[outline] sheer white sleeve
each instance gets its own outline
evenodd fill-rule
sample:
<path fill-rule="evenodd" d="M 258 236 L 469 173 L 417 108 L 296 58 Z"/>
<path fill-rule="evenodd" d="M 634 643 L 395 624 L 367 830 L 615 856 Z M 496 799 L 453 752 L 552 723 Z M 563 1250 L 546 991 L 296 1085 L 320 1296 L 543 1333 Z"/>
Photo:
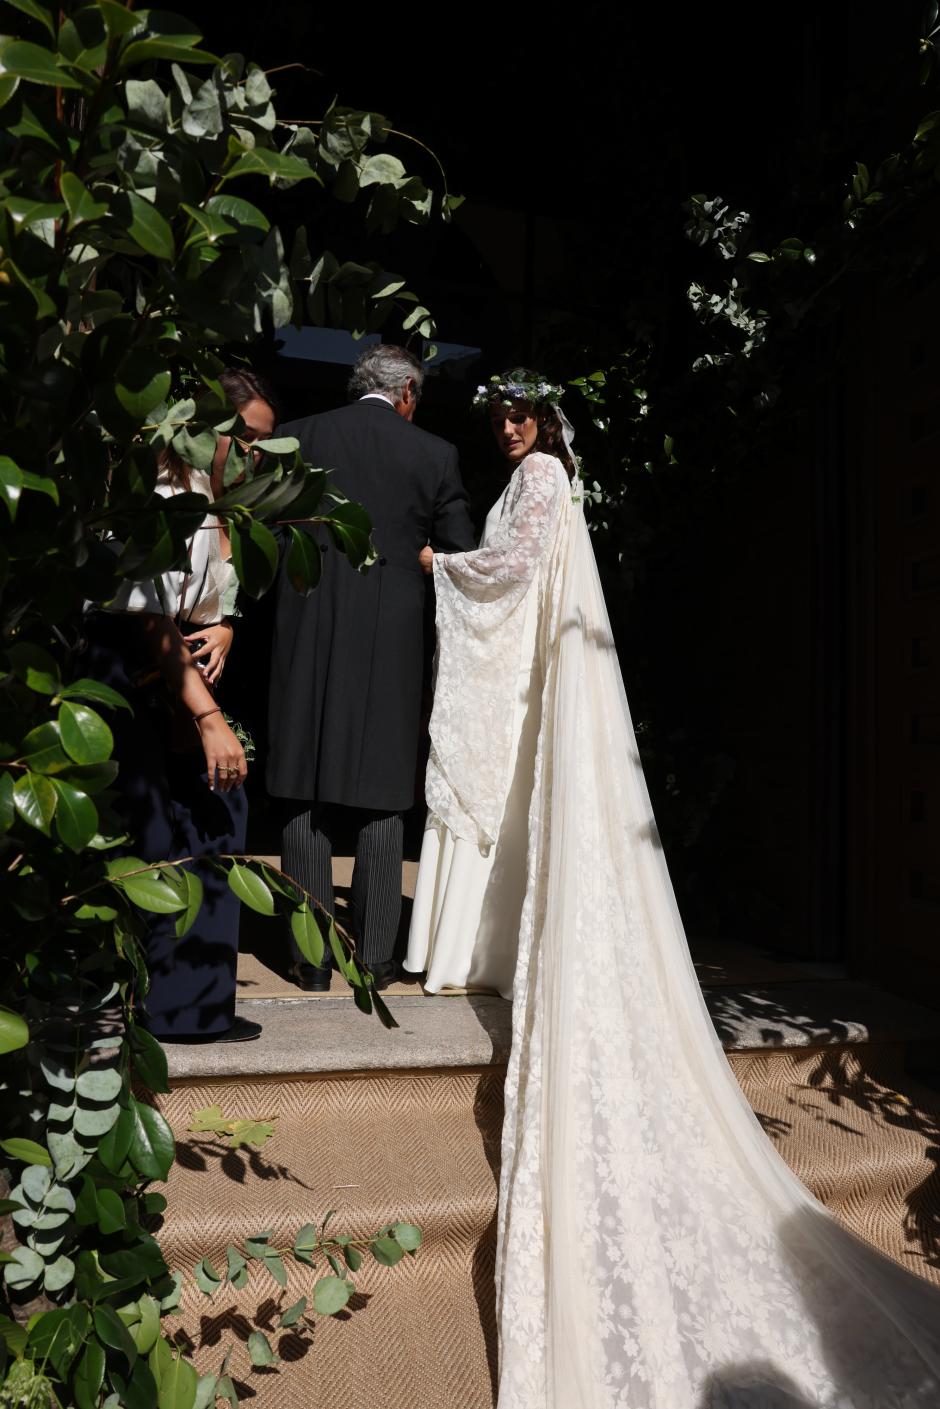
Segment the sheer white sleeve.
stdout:
<path fill-rule="evenodd" d="M 508 782 L 514 695 L 522 639 L 525 597 L 551 558 L 562 507 L 569 495 L 568 479 L 558 459 L 536 452 L 522 461 L 507 489 L 501 522 L 482 548 L 468 552 L 434 555 L 438 641 L 435 699 L 430 728 L 431 750 L 426 783 L 428 808 L 458 836 L 472 841 L 487 851 L 498 834 Z"/>

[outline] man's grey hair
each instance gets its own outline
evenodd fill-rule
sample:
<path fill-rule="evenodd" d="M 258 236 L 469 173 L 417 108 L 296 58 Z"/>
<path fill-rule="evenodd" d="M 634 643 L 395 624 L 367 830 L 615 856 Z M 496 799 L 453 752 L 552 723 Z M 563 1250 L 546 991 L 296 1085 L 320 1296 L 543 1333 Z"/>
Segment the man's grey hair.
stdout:
<path fill-rule="evenodd" d="M 368 347 L 355 362 L 347 389 L 350 400 L 354 401 L 369 393 L 381 394 L 393 402 L 400 400 L 407 382 L 413 382 L 415 398 L 420 397 L 424 378 L 424 370 L 420 362 L 412 353 L 401 347 L 378 343 Z"/>

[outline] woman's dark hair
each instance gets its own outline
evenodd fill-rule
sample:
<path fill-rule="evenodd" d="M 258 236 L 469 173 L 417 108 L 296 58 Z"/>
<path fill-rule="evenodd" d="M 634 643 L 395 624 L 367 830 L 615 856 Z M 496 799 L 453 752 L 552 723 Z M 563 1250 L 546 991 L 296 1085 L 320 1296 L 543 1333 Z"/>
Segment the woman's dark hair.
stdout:
<path fill-rule="evenodd" d="M 232 405 L 238 410 L 254 399 L 265 401 L 274 411 L 277 420 L 280 409 L 271 385 L 257 373 L 247 367 L 227 367 L 219 375 L 218 380 Z"/>
<path fill-rule="evenodd" d="M 538 424 L 538 432 L 534 449 L 553 456 L 560 461 L 571 481 L 576 477 L 576 468 L 564 441 L 561 423 L 551 402 L 526 400 L 519 403 L 525 406 L 528 412 L 536 417 Z M 503 385 L 548 383 L 548 379 L 532 369 L 518 367 L 500 375 L 500 381 Z M 489 399 L 492 406 L 506 405 L 499 393 Z"/>
<path fill-rule="evenodd" d="M 231 405 L 238 411 L 251 401 L 257 399 L 266 402 L 275 413 L 275 419 L 279 418 L 279 406 L 270 384 L 256 372 L 246 367 L 226 367 L 217 378 Z M 160 455 L 158 463 L 160 468 L 171 482 L 189 491 L 191 487 L 190 468 L 171 447 L 167 447 Z"/>

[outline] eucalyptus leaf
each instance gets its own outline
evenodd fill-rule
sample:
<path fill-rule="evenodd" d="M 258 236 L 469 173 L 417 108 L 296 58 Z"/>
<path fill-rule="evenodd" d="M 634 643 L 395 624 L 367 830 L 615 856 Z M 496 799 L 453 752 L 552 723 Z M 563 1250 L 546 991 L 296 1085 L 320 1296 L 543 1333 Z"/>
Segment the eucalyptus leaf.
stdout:
<path fill-rule="evenodd" d="M 122 1074 L 116 1067 L 92 1067 L 82 1072 L 77 1078 L 76 1087 L 79 1098 L 100 1102 L 116 1100 L 122 1089 Z"/>
<path fill-rule="evenodd" d="M 57 1293 L 62 1291 L 72 1282 L 75 1272 L 74 1262 L 66 1255 L 60 1254 L 55 1260 L 45 1266 L 43 1279 L 44 1289 L 48 1292 Z"/>
<path fill-rule="evenodd" d="M 273 1350 L 266 1336 L 259 1331 L 252 1331 L 248 1338 L 247 1346 L 252 1367 L 262 1368 L 279 1362 L 279 1358 Z"/>
<path fill-rule="evenodd" d="M 355 1287 L 348 1279 L 333 1276 L 320 1279 L 314 1286 L 313 1302 L 314 1310 L 323 1315 L 335 1315 L 342 1311 L 355 1291 Z"/>
<path fill-rule="evenodd" d="M 43 1259 L 34 1251 L 27 1247 L 19 1246 L 12 1249 L 12 1260 L 5 1265 L 3 1270 L 4 1282 L 15 1291 L 21 1291 L 31 1286 L 42 1277 L 44 1269 Z"/>
<path fill-rule="evenodd" d="M 288 1328 L 296 1324 L 306 1312 L 308 1303 L 306 1296 L 302 1296 L 299 1300 L 283 1311 L 279 1320 L 279 1326 L 282 1328 Z"/>

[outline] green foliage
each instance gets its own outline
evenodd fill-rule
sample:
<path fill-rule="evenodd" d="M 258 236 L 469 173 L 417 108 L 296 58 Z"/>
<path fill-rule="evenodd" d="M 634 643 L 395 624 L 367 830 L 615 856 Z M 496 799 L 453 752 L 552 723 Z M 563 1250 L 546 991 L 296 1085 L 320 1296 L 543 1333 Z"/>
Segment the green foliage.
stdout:
<path fill-rule="evenodd" d="M 217 513 L 230 528 L 235 566 L 245 592 L 258 597 L 275 576 L 278 523 L 321 524 L 355 569 L 366 571 L 374 557 L 368 516 L 336 491 L 325 472 L 306 465 L 289 437 L 263 442 L 258 465 L 217 379 L 233 343 L 247 347 L 262 332 L 312 318 L 357 330 L 375 329 L 391 316 L 428 337 L 434 321 L 400 276 L 320 249 L 313 230 L 296 232 L 288 260 L 282 234 L 264 209 L 271 193 L 302 182 L 344 202 L 358 201 L 368 229 L 449 216 L 456 199 L 432 192 L 383 146 L 392 133 L 386 118 L 333 106 L 318 123 L 280 123 L 265 74 L 239 56 L 215 57 L 186 18 L 106 0 L 10 0 L 0 43 L 0 552 L 0 894 L 6 962 L 0 980 L 0 1168 L 10 1196 L 0 1209 L 16 1236 L 0 1285 L 0 1403 L 182 1409 L 238 1399 L 226 1368 L 201 1380 L 161 1328 L 182 1294 L 149 1228 L 166 1203 L 149 1185 L 165 1180 L 174 1158 L 174 1135 L 146 1093 L 168 1090 L 166 1056 L 136 1020 L 148 983 L 142 943 L 149 915 L 172 915 L 179 936 L 193 925 L 203 898 L 201 877 L 186 861 L 150 864 L 136 858 L 114 810 L 113 721 L 130 703 L 82 672 L 81 603 L 110 601 L 126 580 L 144 580 L 185 564 L 187 539 L 202 528 L 208 501 L 195 492 L 164 499 L 155 493 L 159 457 L 168 449 L 199 470 L 209 469 L 221 434 L 233 436 Z M 243 903 L 300 929 L 312 952 L 318 902 L 281 873 L 246 856 L 215 859 Z M 230 1247 L 224 1274 L 203 1259 L 194 1276 L 204 1290 L 244 1284 L 254 1259 L 283 1287 L 285 1258 L 261 1237 L 241 1252 Z M 319 916 L 360 1005 L 392 1024 L 347 936 Z M 315 588 L 320 554 L 305 532 L 291 530 L 288 573 L 298 591 Z M 232 1143 L 262 1143 L 266 1123 L 229 1121 Z M 315 1232 L 306 1256 L 338 1253 Z M 47 1299 L 26 1325 L 24 1307 L 39 1294 Z"/>

